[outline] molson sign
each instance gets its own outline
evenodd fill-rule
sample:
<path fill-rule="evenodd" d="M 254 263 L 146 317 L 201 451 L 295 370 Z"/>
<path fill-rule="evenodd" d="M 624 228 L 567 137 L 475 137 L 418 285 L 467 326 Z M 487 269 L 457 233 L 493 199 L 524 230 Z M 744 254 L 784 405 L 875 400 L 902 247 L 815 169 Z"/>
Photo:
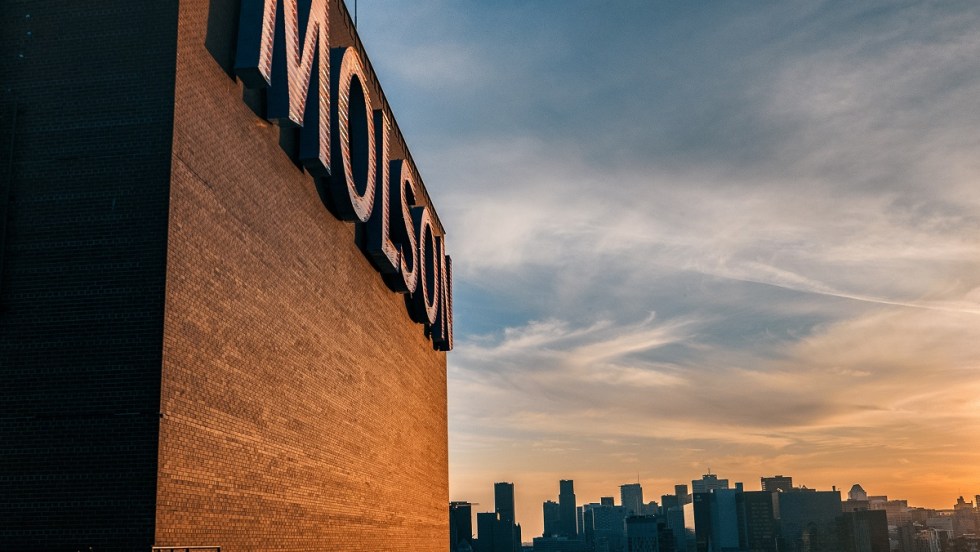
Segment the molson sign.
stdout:
<path fill-rule="evenodd" d="M 246 88 L 265 91 L 265 117 L 285 128 L 298 128 L 298 160 L 318 184 L 328 208 L 337 218 L 361 225 L 362 249 L 392 291 L 404 294 L 411 319 L 423 325 L 436 350 L 449 351 L 453 345 L 452 302 L 452 260 L 446 252 L 445 239 L 434 219 L 434 209 L 424 201 L 419 176 L 410 159 L 391 159 L 389 144 L 392 130 L 391 117 L 384 109 L 374 110 L 364 62 L 354 47 L 330 48 L 329 0 L 242 0 L 234 71 Z"/>

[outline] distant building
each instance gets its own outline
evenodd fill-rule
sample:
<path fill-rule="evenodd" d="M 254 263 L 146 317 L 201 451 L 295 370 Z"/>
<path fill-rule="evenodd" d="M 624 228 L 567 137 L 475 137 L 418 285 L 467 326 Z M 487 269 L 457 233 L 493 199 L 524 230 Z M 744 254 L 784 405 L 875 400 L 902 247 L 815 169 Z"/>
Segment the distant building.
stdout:
<path fill-rule="evenodd" d="M 866 510 L 844 513 L 837 519 L 838 539 L 840 552 L 890 552 L 890 547 L 887 518 L 884 511 L 879 510 L 873 511 Z"/>
<path fill-rule="evenodd" d="M 473 547 L 475 552 L 495 552 L 495 546 L 494 546 L 496 527 L 499 521 L 499 515 L 495 512 L 482 512 L 477 514 L 477 539 Z"/>
<path fill-rule="evenodd" d="M 729 489 L 729 483 L 727 479 L 718 479 L 717 475 L 709 473 L 703 475 L 701 480 L 692 480 L 692 491 L 694 494 L 701 493 L 707 493 L 717 489 Z"/>
<path fill-rule="evenodd" d="M 944 544 L 950 541 L 949 537 L 934 529 L 915 524 L 909 524 L 897 528 L 897 541 L 898 546 L 897 550 L 901 552 L 940 552 L 944 550 Z"/>
<path fill-rule="evenodd" d="M 498 482 L 494 484 L 495 510 L 499 515 L 500 520 L 513 524 L 516 523 L 515 512 L 514 484 L 510 482 Z"/>
<path fill-rule="evenodd" d="M 867 494 L 860 484 L 854 484 L 848 493 L 848 500 L 842 504 L 842 509 L 844 513 L 868 510 L 872 509 Z"/>
<path fill-rule="evenodd" d="M 765 491 L 750 491 L 741 493 L 735 498 L 740 522 L 740 534 L 739 538 L 740 546 L 750 552 L 776 552 L 779 535 L 775 512 L 773 493 Z"/>
<path fill-rule="evenodd" d="M 860 484 L 854 484 L 851 489 L 848 493 L 848 500 L 863 501 L 868 501 L 868 495 L 867 493 Z"/>
<path fill-rule="evenodd" d="M 623 506 L 590 503 L 584 506 L 584 532 L 585 540 L 597 550 L 612 552 L 623 552 L 625 545 L 626 530 L 625 521 L 627 515 Z"/>
<path fill-rule="evenodd" d="M 477 513 L 478 537 L 473 547 L 474 552 L 513 552 L 521 550 L 521 531 L 520 526 L 506 520 L 502 520 L 497 512 Z"/>
<path fill-rule="evenodd" d="M 683 484 L 674 485 L 675 493 L 674 493 L 678 500 L 680 505 L 690 504 L 692 501 L 692 497 L 688 491 L 688 486 Z"/>
<path fill-rule="evenodd" d="M 769 492 L 790 492 L 793 488 L 792 477 L 780 475 L 776 475 L 771 477 L 761 477 L 761 485 L 762 491 Z"/>
<path fill-rule="evenodd" d="M 543 509 L 544 529 L 543 536 L 546 537 L 558 536 L 560 529 L 560 508 L 558 503 L 550 500 L 543 503 Z"/>
<path fill-rule="evenodd" d="M 627 539 L 626 552 L 659 552 L 658 539 L 658 519 L 654 516 L 629 516 L 626 520 L 626 531 Z"/>
<path fill-rule="evenodd" d="M 625 484 L 620 486 L 621 498 L 621 503 L 626 510 L 628 515 L 639 515 L 643 514 L 644 507 L 642 487 L 638 482 L 631 484 Z"/>
<path fill-rule="evenodd" d="M 576 500 L 574 490 L 574 484 L 572 480 L 560 480 L 559 504 L 560 514 L 559 520 L 560 528 L 559 535 L 572 539 L 576 538 L 578 535 L 576 515 Z"/>
<path fill-rule="evenodd" d="M 467 547 L 471 547 L 471 541 L 473 540 L 472 513 L 472 505 L 467 502 L 450 502 L 450 552 L 456 552 L 461 549 L 461 544 L 466 543 Z"/>
<path fill-rule="evenodd" d="M 673 533 L 662 519 L 657 516 L 645 516 L 631 516 L 626 518 L 626 532 L 627 538 L 625 552 L 677 552 Z"/>
<path fill-rule="evenodd" d="M 870 510 L 883 510 L 887 513 L 888 525 L 896 527 L 906 525 L 912 522 L 912 517 L 908 505 L 907 500 L 890 500 L 880 501 L 870 501 Z"/>
<path fill-rule="evenodd" d="M 694 492 L 693 499 L 695 534 L 696 552 L 710 552 L 712 544 L 714 540 L 712 532 L 713 525 L 712 520 L 713 500 L 711 492 Z"/>
<path fill-rule="evenodd" d="M 705 493 L 694 493 L 694 531 L 696 547 L 698 552 L 720 552 L 739 548 L 739 533 L 742 520 L 738 510 L 737 496 L 742 494 L 742 489 L 718 489 Z"/>
<path fill-rule="evenodd" d="M 662 495 L 659 514 L 666 523 L 668 528 L 672 531 L 675 541 L 675 548 L 679 551 L 686 551 L 686 544 L 687 534 L 685 524 L 685 515 L 684 510 L 685 504 L 680 496 L 676 495 Z M 687 493 L 687 485 L 675 485 L 675 492 L 681 492 L 684 499 L 690 500 L 692 497 Z"/>
<path fill-rule="evenodd" d="M 953 533 L 954 538 L 966 535 L 976 535 L 978 532 L 978 522 L 973 503 L 966 502 L 961 495 L 954 506 L 953 517 Z"/>
<path fill-rule="evenodd" d="M 711 518 L 711 540 L 709 552 L 720 552 L 739 548 L 739 527 L 740 529 L 738 506 L 736 498 L 742 491 L 735 489 L 716 489 L 707 495 L 712 499 Z"/>
<path fill-rule="evenodd" d="M 842 513 L 840 491 L 795 490 L 791 492 L 773 494 L 776 513 L 780 521 L 781 534 L 784 545 L 780 552 L 821 552 L 836 552 L 837 541 L 836 520 Z"/>
<path fill-rule="evenodd" d="M 615 502 L 614 497 L 600 497 L 600 504 L 604 506 L 614 506 Z"/>

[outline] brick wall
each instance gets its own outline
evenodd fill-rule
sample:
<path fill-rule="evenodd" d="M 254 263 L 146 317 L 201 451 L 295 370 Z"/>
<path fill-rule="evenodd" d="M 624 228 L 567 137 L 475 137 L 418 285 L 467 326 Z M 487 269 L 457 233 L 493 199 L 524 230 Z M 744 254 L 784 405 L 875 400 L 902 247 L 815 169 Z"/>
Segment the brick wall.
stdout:
<path fill-rule="evenodd" d="M 220 51 L 212 39 L 226 8 L 232 11 L 234 2 L 181 1 L 175 108 L 162 383 L 156 542 L 161 545 L 216 544 L 225 552 L 244 550 L 289 550 L 440 551 L 448 548 L 448 497 L 445 353 L 434 351 L 421 326 L 410 321 L 402 296 L 389 291 L 355 243 L 355 226 L 337 220 L 324 208 L 313 180 L 294 165 L 279 146 L 279 129 L 257 118 L 243 102 L 241 86 L 227 76 L 205 46 Z M 334 20 L 333 32 L 343 34 L 345 28 Z M 338 0 L 333 11 L 347 17 Z"/>
<path fill-rule="evenodd" d="M 101 0 L 95 3 L 66 0 L 4 0 L 0 5 L 0 220 L 3 228 L 0 263 L 0 550 L 147 550 L 153 541 L 172 115 L 177 15 L 177 1 Z"/>

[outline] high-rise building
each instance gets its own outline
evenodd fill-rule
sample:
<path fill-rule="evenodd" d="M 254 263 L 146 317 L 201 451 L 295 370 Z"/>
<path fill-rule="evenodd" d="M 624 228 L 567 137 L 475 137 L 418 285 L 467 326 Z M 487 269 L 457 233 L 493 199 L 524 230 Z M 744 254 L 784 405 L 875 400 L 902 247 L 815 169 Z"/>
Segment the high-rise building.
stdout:
<path fill-rule="evenodd" d="M 795 490 L 788 493 L 773 493 L 775 509 L 780 522 L 781 535 L 784 546 L 781 550 L 787 552 L 801 552 L 806 549 L 812 551 L 824 549 L 834 552 L 837 540 L 837 534 L 835 524 L 837 518 L 843 512 L 839 491 Z"/>
<path fill-rule="evenodd" d="M 713 528 L 712 519 L 713 500 L 711 492 L 695 492 L 693 495 L 693 508 L 695 531 L 696 552 L 711 552 L 710 546 L 713 541 L 712 528 Z"/>
<path fill-rule="evenodd" d="M 474 548 L 474 552 L 514 552 L 520 550 L 520 526 L 501 519 L 496 512 L 477 513 L 478 536 Z"/>
<path fill-rule="evenodd" d="M 735 514 L 734 505 L 734 499 L 735 493 L 741 492 L 741 483 L 737 484 L 738 488 L 729 493 L 722 495 L 714 496 L 718 491 L 729 491 L 729 483 L 727 479 L 720 479 L 709 471 L 699 480 L 692 480 L 693 500 L 693 514 L 695 529 L 696 552 L 716 552 L 722 544 L 726 546 L 737 545 L 737 520 L 733 523 L 732 518 Z M 684 505 L 678 500 L 679 506 Z"/>
<path fill-rule="evenodd" d="M 615 505 L 615 501 L 614 497 L 609 496 L 607 497 L 600 497 L 600 504 L 604 506 L 613 506 Z"/>
<path fill-rule="evenodd" d="M 740 493 L 737 497 L 737 504 L 740 521 L 740 546 L 749 552 L 777 552 L 778 528 L 776 520 L 772 493 L 764 491 L 749 491 Z"/>
<path fill-rule="evenodd" d="M 477 539 L 474 548 L 474 552 L 496 552 L 495 541 L 496 532 L 498 532 L 497 527 L 499 520 L 499 515 L 495 512 L 481 512 L 477 514 Z"/>
<path fill-rule="evenodd" d="M 692 499 L 688 491 L 688 486 L 684 484 L 678 484 L 674 486 L 675 496 L 676 496 L 680 505 L 690 504 Z"/>
<path fill-rule="evenodd" d="M 883 510 L 864 510 L 844 513 L 837 519 L 838 539 L 838 551 L 843 552 L 889 552 L 890 548 L 887 516 Z"/>
<path fill-rule="evenodd" d="M 626 513 L 624 507 L 607 504 L 597 504 L 591 503 L 584 506 L 585 539 L 597 549 L 612 552 L 621 552 L 625 545 L 625 525 Z"/>
<path fill-rule="evenodd" d="M 738 484 L 735 489 L 716 489 L 709 493 L 695 493 L 693 503 L 696 541 L 696 549 L 700 552 L 726 552 L 730 550 L 737 550 L 753 552 L 775 552 L 777 548 L 777 526 L 773 501 L 774 493 L 762 491 L 745 492 Z"/>
<path fill-rule="evenodd" d="M 560 528 L 560 536 L 564 536 L 568 538 L 576 538 L 578 534 L 576 519 L 576 501 L 573 480 L 560 480 L 559 488 Z"/>
<path fill-rule="evenodd" d="M 472 528 L 472 505 L 468 502 L 450 502 L 450 551 L 455 552 L 464 543 L 472 546 L 473 535 Z"/>
<path fill-rule="evenodd" d="M 662 552 L 659 545 L 660 528 L 663 524 L 658 522 L 657 516 L 629 516 L 626 520 L 626 531 L 627 539 L 626 552 Z"/>
<path fill-rule="evenodd" d="M 762 491 L 769 492 L 790 492 L 793 488 L 792 477 L 780 475 L 776 475 L 771 477 L 761 477 L 761 483 Z"/>
<path fill-rule="evenodd" d="M 516 523 L 515 514 L 514 483 L 509 482 L 496 482 L 494 485 L 495 509 L 502 521 L 513 524 Z"/>
<path fill-rule="evenodd" d="M 550 500 L 543 503 L 543 514 L 544 526 L 543 537 L 550 537 L 558 535 L 560 530 L 560 508 L 558 503 Z"/>
<path fill-rule="evenodd" d="M 729 489 L 729 483 L 727 479 L 719 479 L 716 474 L 711 474 L 710 472 L 703 475 L 701 480 L 692 480 L 692 493 L 707 493 L 717 489 Z"/>
<path fill-rule="evenodd" d="M 642 515 L 644 508 L 642 486 L 638 483 L 625 484 L 620 486 L 621 496 L 621 503 L 628 515 Z"/>

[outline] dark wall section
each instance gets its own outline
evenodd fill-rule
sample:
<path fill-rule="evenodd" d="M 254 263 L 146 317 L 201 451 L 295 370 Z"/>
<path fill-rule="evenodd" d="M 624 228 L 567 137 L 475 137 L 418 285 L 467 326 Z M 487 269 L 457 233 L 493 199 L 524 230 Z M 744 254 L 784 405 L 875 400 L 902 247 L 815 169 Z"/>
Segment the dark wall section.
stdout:
<path fill-rule="evenodd" d="M 0 444 L 0 550 L 148 550 L 153 541 L 166 250 L 176 54 L 177 0 L 3 0 L 0 4 L 0 186 Z"/>

